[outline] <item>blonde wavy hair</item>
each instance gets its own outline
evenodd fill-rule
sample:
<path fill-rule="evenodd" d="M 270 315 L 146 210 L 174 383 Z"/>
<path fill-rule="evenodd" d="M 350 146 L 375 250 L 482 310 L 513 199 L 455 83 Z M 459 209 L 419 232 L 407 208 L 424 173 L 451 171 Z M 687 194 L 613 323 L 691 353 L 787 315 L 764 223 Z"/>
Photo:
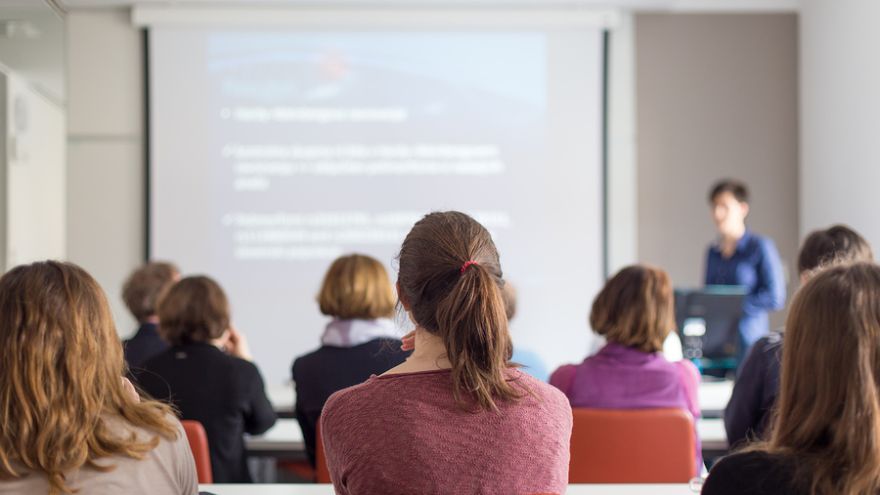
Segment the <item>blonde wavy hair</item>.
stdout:
<path fill-rule="evenodd" d="M 116 455 L 140 459 L 159 444 L 160 436 L 170 440 L 176 438 L 178 430 L 170 416 L 171 408 L 156 401 L 139 401 L 126 389 L 122 379 L 125 369 L 122 351 L 105 295 L 95 280 L 81 268 L 69 263 L 46 261 L 14 268 L 0 278 L 0 480 L 17 478 L 32 473 L 43 473 L 48 477 L 50 495 L 76 492 L 67 483 L 65 475 L 86 466 L 103 471 L 113 470 L 115 466 L 95 463 L 99 459 Z M 113 432 L 107 421 L 117 419 L 158 434 L 149 440 L 138 439 L 133 432 L 123 435 Z"/>

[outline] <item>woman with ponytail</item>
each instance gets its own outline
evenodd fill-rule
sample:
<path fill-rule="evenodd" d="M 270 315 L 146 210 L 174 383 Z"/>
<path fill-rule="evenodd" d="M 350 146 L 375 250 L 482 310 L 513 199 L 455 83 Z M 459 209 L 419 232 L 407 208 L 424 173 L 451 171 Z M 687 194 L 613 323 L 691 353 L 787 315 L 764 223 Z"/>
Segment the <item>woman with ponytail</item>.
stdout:
<path fill-rule="evenodd" d="M 401 305 L 415 325 L 413 353 L 404 363 L 357 386 L 337 392 L 327 402 L 320 422 L 329 469 L 337 494 L 381 493 L 386 494 L 492 493 L 505 494 L 563 493 L 567 485 L 572 414 L 564 394 L 518 370 L 510 361 L 512 348 L 501 290 L 503 282 L 498 253 L 488 231 L 471 217 L 459 212 L 430 213 L 414 225 L 404 241 L 399 256 L 398 295 Z"/>

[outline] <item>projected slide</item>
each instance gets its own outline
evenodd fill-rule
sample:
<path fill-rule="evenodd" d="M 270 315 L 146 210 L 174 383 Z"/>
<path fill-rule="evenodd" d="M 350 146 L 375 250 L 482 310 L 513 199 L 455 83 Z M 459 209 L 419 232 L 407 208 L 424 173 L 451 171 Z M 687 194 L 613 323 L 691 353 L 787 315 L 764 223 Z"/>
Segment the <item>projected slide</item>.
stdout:
<path fill-rule="evenodd" d="M 151 257 L 176 261 L 186 273 L 207 273 L 217 278 L 229 293 L 235 323 L 248 335 L 256 359 L 271 383 L 287 379 L 292 358 L 317 347 L 325 321 L 314 300 L 324 272 L 335 257 L 356 251 L 377 257 L 396 277 L 393 260 L 406 233 L 415 221 L 429 211 L 451 209 L 469 212 L 491 230 L 500 250 L 506 277 L 519 289 L 519 314 L 512 324 L 516 347 L 537 353 L 548 367 L 582 358 L 588 344 L 586 313 L 601 280 L 600 33 L 571 31 L 306 32 L 178 29 L 162 28 L 150 32 L 151 163 L 150 232 Z"/>

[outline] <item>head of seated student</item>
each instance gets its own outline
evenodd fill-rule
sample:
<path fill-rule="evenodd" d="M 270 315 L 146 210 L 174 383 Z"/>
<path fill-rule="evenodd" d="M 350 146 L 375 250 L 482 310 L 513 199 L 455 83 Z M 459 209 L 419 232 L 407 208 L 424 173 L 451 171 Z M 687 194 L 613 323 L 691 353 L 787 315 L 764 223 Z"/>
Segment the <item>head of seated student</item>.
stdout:
<path fill-rule="evenodd" d="M 216 281 L 206 276 L 190 276 L 182 279 L 172 286 L 159 301 L 158 312 L 160 323 L 160 332 L 165 340 L 173 346 L 180 346 L 195 343 L 209 343 L 224 349 L 230 339 L 231 325 L 229 304 L 225 293 Z"/>
<path fill-rule="evenodd" d="M 464 213 L 449 211 L 428 214 L 415 224 L 404 240 L 399 255 L 398 291 L 400 302 L 416 326 L 416 348 L 411 360 L 420 360 L 451 368 L 455 401 L 465 407 L 476 406 L 481 409 L 492 410 L 497 408 L 497 401 L 514 400 L 522 395 L 507 379 L 506 372 L 510 364 L 512 347 L 501 289 L 503 282 L 498 252 L 488 231 L 478 222 Z"/>
<path fill-rule="evenodd" d="M 590 315 L 590 324 L 596 333 L 605 337 L 608 342 L 634 348 L 647 353 L 660 352 L 663 348 L 664 340 L 675 327 L 672 283 L 666 272 L 658 268 L 648 266 L 637 265 L 624 268 L 608 281 L 594 300 Z"/>
<path fill-rule="evenodd" d="M 95 280 L 81 268 L 69 263 L 48 261 L 15 267 L 0 278 L 0 402 L 4 426 L 0 430 L 0 482 L 41 472 L 49 480 L 49 494 L 71 493 L 71 474 L 82 468 L 114 463 L 103 458 L 118 456 L 141 459 L 159 444 L 161 438 L 177 438 L 178 427 L 171 419 L 169 408 L 157 402 L 139 399 L 129 383 L 123 379 L 124 366 L 122 350 L 105 295 Z M 157 433 L 151 439 L 135 438 L 113 426 L 119 421 Z"/>
<path fill-rule="evenodd" d="M 126 306 L 139 324 L 157 322 L 157 304 L 160 296 L 172 286 L 180 277 L 180 272 L 175 265 L 167 262 L 151 262 L 142 266 L 130 274 L 123 286 L 122 297 Z"/>
<path fill-rule="evenodd" d="M 749 213 L 749 195 L 747 187 L 743 182 L 731 179 L 725 179 L 714 184 L 709 193 L 709 201 L 712 217 L 718 232 L 724 240 L 738 240 L 745 232 L 745 220 Z"/>
<path fill-rule="evenodd" d="M 325 275 L 318 297 L 318 302 L 322 314 L 343 320 L 359 319 L 364 320 L 372 320 L 391 317 L 394 313 L 395 297 L 388 273 L 382 263 L 371 257 L 359 254 L 352 254 L 338 258 L 333 262 Z"/>
<path fill-rule="evenodd" d="M 754 448 L 793 457 L 797 462 L 799 472 L 794 478 L 813 488 L 813 493 L 830 494 L 876 494 L 880 489 L 880 267 L 872 263 L 836 264 L 819 272 L 802 287 L 793 300 L 786 324 L 786 338 L 783 354 L 780 392 L 768 442 Z"/>
<path fill-rule="evenodd" d="M 845 225 L 835 225 L 826 229 L 815 230 L 809 234 L 802 244 L 798 257 L 798 267 L 801 283 L 805 283 L 817 270 L 838 263 L 844 262 L 873 261 L 872 249 L 866 240 L 859 234 Z"/>
<path fill-rule="evenodd" d="M 504 281 L 502 288 L 502 296 L 505 308 L 505 313 L 509 323 L 516 315 L 518 298 L 516 288 L 508 281 Z"/>

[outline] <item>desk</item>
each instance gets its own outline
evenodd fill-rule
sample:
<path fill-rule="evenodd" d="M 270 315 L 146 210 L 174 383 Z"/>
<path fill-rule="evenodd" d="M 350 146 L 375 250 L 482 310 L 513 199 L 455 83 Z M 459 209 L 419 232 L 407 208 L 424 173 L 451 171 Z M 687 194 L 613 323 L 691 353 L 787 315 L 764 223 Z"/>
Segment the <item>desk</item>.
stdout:
<path fill-rule="evenodd" d="M 698 391 L 700 406 L 704 417 L 711 418 L 719 418 L 723 416 L 723 412 L 732 394 L 733 382 L 729 380 L 701 382 Z M 287 383 L 268 386 L 266 390 L 269 399 L 280 418 L 294 418 L 295 393 L 292 382 L 288 381 Z"/>
<path fill-rule="evenodd" d="M 264 434 L 255 436 L 245 436 L 245 443 L 249 456 L 281 457 L 285 458 L 296 457 L 303 457 L 305 452 L 304 440 L 298 422 L 294 419 L 286 419 L 282 418 L 277 420 L 276 424 Z"/>
<path fill-rule="evenodd" d="M 199 490 L 221 495 L 335 495 L 332 485 L 326 484 L 321 485 L 311 484 L 277 484 L 255 485 L 215 484 L 211 485 L 199 485 Z M 614 485 L 602 484 L 569 485 L 566 495 L 694 495 L 687 484 L 618 484 Z"/>
<path fill-rule="evenodd" d="M 295 391 L 292 381 L 288 380 L 285 384 L 269 385 L 266 388 L 266 393 L 277 415 L 281 418 L 294 418 Z"/>
<path fill-rule="evenodd" d="M 700 408 L 704 417 L 711 418 L 719 418 L 723 417 L 723 412 L 732 394 L 733 386 L 733 381 L 729 380 L 723 380 L 719 381 L 701 381 L 698 392 Z"/>

